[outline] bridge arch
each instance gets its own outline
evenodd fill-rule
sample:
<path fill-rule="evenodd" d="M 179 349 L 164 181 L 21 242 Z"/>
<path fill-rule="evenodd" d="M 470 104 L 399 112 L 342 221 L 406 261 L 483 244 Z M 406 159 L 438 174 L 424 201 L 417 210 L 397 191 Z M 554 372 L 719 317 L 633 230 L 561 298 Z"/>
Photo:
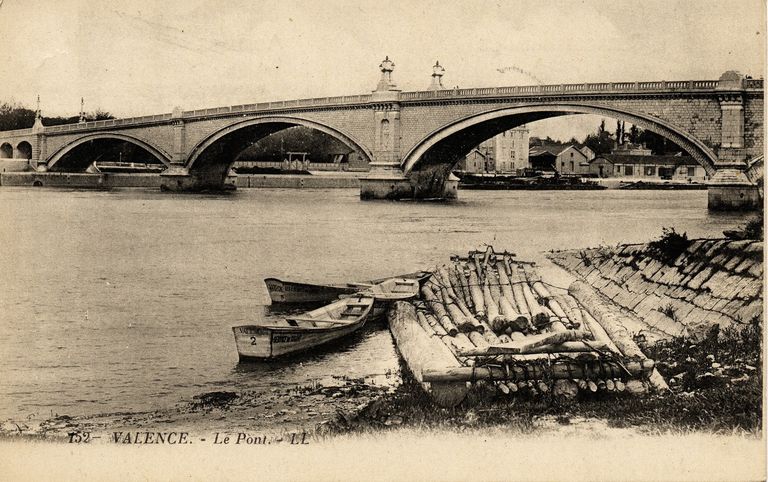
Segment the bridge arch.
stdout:
<path fill-rule="evenodd" d="M 237 155 L 250 145 L 254 138 L 260 139 L 284 129 L 295 126 L 302 126 L 317 130 L 337 139 L 351 148 L 366 161 L 370 163 L 373 158 L 371 151 L 350 135 L 338 129 L 316 121 L 301 117 L 293 116 L 266 116 L 233 123 L 211 134 L 198 143 L 190 152 L 186 166 L 190 171 L 195 170 L 211 169 L 210 163 L 218 164 L 216 171 L 227 171 Z M 224 157 L 220 154 L 229 154 Z"/>
<path fill-rule="evenodd" d="M 56 165 L 64 156 L 85 143 L 96 140 L 118 140 L 127 142 L 144 149 L 166 166 L 170 165 L 171 161 L 169 155 L 161 149 L 141 139 L 128 135 L 116 133 L 95 133 L 78 138 L 62 146 L 48 157 L 47 163 L 49 169 Z"/>
<path fill-rule="evenodd" d="M 16 151 L 16 157 L 20 159 L 24 159 L 28 160 L 32 158 L 32 148 L 31 144 L 27 141 L 22 141 L 17 144 Z"/>
<path fill-rule="evenodd" d="M 432 132 L 421 140 L 402 158 L 401 167 L 406 175 L 430 164 L 450 164 L 449 171 L 466 152 L 483 141 L 497 134 L 524 124 L 552 117 L 573 114 L 589 114 L 602 115 L 625 121 L 670 139 L 684 149 L 703 166 L 710 176 L 714 174 L 717 155 L 701 141 L 683 130 L 665 121 L 649 115 L 601 105 L 560 103 L 558 104 L 538 104 L 503 108 L 472 115 L 452 122 Z"/>
<path fill-rule="evenodd" d="M 6 142 L 0 145 L 0 158 L 7 159 L 12 158 L 13 156 L 13 147 L 10 143 Z"/>

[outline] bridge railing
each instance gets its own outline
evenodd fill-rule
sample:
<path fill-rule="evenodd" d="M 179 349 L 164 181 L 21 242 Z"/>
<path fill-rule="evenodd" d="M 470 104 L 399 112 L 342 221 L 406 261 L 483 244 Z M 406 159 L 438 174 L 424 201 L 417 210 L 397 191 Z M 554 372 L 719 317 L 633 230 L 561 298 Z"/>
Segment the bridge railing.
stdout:
<path fill-rule="evenodd" d="M 46 127 L 45 129 L 47 133 L 58 132 L 63 132 L 102 127 L 106 127 L 126 125 L 132 125 L 144 123 L 157 122 L 165 121 L 171 119 L 172 114 L 160 114 L 144 116 L 103 120 L 72 124 L 68 124 Z"/>
<path fill-rule="evenodd" d="M 711 90 L 718 86 L 718 80 L 699 80 L 697 81 L 662 81 L 591 83 L 490 87 L 401 92 L 400 99 L 405 101 L 466 97 L 544 94 L 598 93 L 615 93 L 667 90 Z M 372 94 L 363 94 L 265 102 L 185 111 L 181 113 L 181 118 L 190 118 L 293 108 L 322 106 L 365 104 L 371 102 Z M 166 122 L 174 118 L 171 113 L 95 121 L 46 127 L 46 132 L 51 133 L 65 132 L 96 128 L 162 122 Z M 763 79 L 744 79 L 744 89 L 763 89 Z M 9 136 L 32 134 L 32 129 L 20 129 L 3 133 Z"/>
<path fill-rule="evenodd" d="M 339 96 L 276 101 L 251 104 L 244 104 L 224 107 L 184 111 L 181 118 L 188 118 L 235 113 L 243 113 L 257 111 L 261 111 L 276 110 L 288 108 L 340 105 L 346 105 L 360 103 L 368 103 L 371 99 L 372 95 L 355 95 L 351 96 Z"/>
<path fill-rule="evenodd" d="M 25 128 L 21 129 L 18 129 L 6 131 L 2 131 L 3 135 L 9 137 L 24 135 L 28 135 L 32 133 L 33 129 L 31 128 Z"/>
<path fill-rule="evenodd" d="M 666 90 L 711 90 L 718 86 L 718 80 L 705 80 L 701 81 L 656 81 L 634 82 L 588 83 L 570 84 L 538 85 L 477 88 L 459 89 L 449 89 L 437 91 L 414 91 L 401 93 L 401 99 L 406 101 L 413 100 L 424 100 L 440 98 L 486 96 L 575 93 L 591 93 L 614 92 L 618 93 Z M 763 79 L 745 79 L 745 88 L 763 88 Z"/>

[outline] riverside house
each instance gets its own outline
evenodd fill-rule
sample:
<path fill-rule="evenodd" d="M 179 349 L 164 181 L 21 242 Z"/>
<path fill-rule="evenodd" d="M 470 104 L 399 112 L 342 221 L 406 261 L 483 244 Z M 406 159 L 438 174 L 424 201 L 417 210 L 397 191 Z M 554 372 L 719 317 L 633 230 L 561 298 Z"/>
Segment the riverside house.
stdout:
<path fill-rule="evenodd" d="M 667 155 L 662 156 L 646 155 L 600 154 L 589 162 L 589 173 L 598 177 L 609 177 L 624 178 L 628 180 L 669 180 L 693 182 L 704 182 L 709 178 L 701 165 L 689 156 Z"/>
<path fill-rule="evenodd" d="M 545 171 L 555 170 L 562 175 L 581 175 L 590 173 L 587 155 L 575 145 L 571 144 L 563 145 L 552 145 L 532 146 L 529 152 L 529 157 L 531 165 L 534 169 Z"/>

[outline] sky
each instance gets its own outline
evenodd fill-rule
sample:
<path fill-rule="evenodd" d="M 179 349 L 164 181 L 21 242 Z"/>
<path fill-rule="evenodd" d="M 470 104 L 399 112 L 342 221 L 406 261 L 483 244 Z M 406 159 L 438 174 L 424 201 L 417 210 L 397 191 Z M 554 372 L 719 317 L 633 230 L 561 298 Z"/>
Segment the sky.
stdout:
<path fill-rule="evenodd" d="M 622 81 L 715 79 L 731 68 L 761 78 L 765 69 L 765 14 L 762 0 L 485 1 L 415 0 L 344 1 L 188 0 L 0 0 L 0 102 L 12 100 L 33 108 L 39 93 L 44 115 L 76 115 L 84 96 L 87 112 L 99 108 L 120 117 L 171 112 L 175 106 L 190 109 L 286 99 L 367 93 L 374 89 L 380 74 L 377 66 L 386 55 L 395 61 L 394 80 L 402 90 L 424 90 L 430 83 L 431 66 L 438 60 L 445 67 L 444 86 L 468 87 Z M 550 135 L 566 139 L 594 131 L 600 120 L 587 116 L 574 116 L 531 124 L 532 135 Z"/>

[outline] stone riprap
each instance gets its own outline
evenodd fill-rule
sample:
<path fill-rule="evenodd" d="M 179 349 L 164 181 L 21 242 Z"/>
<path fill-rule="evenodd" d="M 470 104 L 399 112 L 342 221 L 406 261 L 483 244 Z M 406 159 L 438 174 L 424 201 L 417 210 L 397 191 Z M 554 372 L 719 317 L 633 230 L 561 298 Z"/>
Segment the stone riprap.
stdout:
<path fill-rule="evenodd" d="M 721 329 L 746 324 L 763 313 L 763 241 L 712 239 L 696 239 L 669 265 L 653 255 L 647 244 L 637 244 L 555 252 L 548 254 L 552 261 L 590 284 L 625 311 L 629 319 L 641 321 L 650 339 L 687 336 L 700 341 L 712 326 L 719 325 Z"/>

